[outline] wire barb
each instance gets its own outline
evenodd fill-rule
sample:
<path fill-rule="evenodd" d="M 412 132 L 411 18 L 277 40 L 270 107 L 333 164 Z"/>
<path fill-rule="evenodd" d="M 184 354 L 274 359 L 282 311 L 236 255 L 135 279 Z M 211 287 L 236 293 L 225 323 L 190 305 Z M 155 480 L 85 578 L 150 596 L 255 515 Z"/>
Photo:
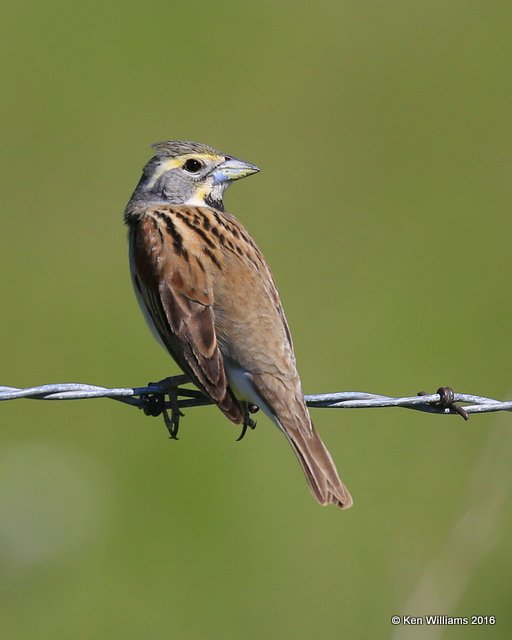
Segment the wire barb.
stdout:
<path fill-rule="evenodd" d="M 99 398 L 109 398 L 138 407 L 148 415 L 158 415 L 168 409 L 175 412 L 185 408 L 208 405 L 213 403 L 198 389 L 184 387 L 188 382 L 186 375 L 177 375 L 144 387 L 133 387 L 111 388 L 78 383 L 66 383 L 48 384 L 26 388 L 20 388 L 9 386 L 0 386 L 0 401 L 20 399 L 55 400 L 65 400 Z M 475 395 L 454 392 L 450 387 L 440 387 L 436 393 L 399 397 L 394 397 L 362 392 L 342 392 L 305 395 L 306 404 L 312 408 L 335 408 L 352 409 L 398 407 L 431 413 L 460 415 L 466 419 L 471 414 L 501 411 L 512 411 L 512 401 L 503 401 Z M 172 400 L 165 400 L 165 395 L 169 396 L 170 391 L 176 397 Z M 180 417 L 171 413 L 170 422 Z M 465 407 L 460 407 L 458 403 L 464 403 Z"/>
<path fill-rule="evenodd" d="M 469 418 L 468 412 L 462 407 L 455 404 L 455 393 L 451 387 L 441 387 L 436 391 L 440 398 L 438 402 L 433 403 L 433 406 L 436 406 L 450 408 L 460 415 L 464 420 L 468 420 Z M 429 395 L 425 392 L 421 391 L 416 395 L 421 396 Z"/>

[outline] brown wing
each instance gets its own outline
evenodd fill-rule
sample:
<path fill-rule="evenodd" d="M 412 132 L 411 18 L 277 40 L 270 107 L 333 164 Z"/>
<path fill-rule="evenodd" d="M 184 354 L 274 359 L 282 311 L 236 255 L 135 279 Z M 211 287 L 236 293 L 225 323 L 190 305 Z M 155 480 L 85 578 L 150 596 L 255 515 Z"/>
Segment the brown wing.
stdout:
<path fill-rule="evenodd" d="M 222 357 L 217 341 L 214 325 L 212 278 L 200 265 L 183 245 L 183 239 L 176 229 L 168 212 L 156 211 L 143 217 L 132 228 L 130 240 L 134 283 L 142 302 L 146 308 L 148 317 L 160 339 L 178 364 L 197 386 L 235 423 L 243 422 L 243 411 L 228 385 Z"/>

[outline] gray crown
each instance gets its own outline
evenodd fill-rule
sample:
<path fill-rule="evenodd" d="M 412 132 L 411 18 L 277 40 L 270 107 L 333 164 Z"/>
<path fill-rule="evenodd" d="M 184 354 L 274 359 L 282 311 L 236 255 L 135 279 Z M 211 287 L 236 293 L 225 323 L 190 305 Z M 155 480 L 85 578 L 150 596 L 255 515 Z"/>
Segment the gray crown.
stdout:
<path fill-rule="evenodd" d="M 218 155 L 221 155 L 220 152 L 206 145 L 190 141 L 182 141 L 172 140 L 170 141 L 160 142 L 152 144 L 151 147 L 156 150 L 156 157 L 177 157 L 184 154 L 201 153 L 210 153 Z"/>

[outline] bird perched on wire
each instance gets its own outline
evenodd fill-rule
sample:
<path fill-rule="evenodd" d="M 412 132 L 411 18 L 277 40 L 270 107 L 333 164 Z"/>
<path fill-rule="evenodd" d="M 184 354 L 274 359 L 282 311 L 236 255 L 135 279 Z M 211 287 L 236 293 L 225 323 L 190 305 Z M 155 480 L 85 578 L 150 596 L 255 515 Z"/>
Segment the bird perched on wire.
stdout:
<path fill-rule="evenodd" d="M 260 407 L 288 439 L 303 469 L 313 494 L 322 505 L 331 504 L 346 508 L 352 505 L 351 496 L 339 477 L 334 463 L 313 425 L 305 403 L 298 373 L 289 329 L 271 272 L 261 252 L 240 222 L 223 208 L 223 193 L 230 183 L 260 171 L 256 166 L 199 143 L 180 141 L 169 141 L 152 145 L 157 154 L 144 166 L 143 174 L 126 208 L 124 216 L 129 229 L 130 263 L 135 292 L 146 319 L 155 336 L 193 382 L 236 424 L 255 426 L 248 414 L 252 406 Z"/>

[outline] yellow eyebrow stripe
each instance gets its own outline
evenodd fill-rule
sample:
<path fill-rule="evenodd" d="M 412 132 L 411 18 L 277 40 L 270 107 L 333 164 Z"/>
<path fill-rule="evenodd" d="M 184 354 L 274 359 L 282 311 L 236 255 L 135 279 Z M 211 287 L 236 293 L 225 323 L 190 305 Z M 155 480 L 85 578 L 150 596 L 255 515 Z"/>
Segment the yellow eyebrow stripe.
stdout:
<path fill-rule="evenodd" d="M 213 161 L 215 162 L 221 159 L 218 155 L 205 153 L 201 154 L 192 153 L 190 154 L 186 154 L 176 157 L 163 159 L 158 168 L 154 173 L 151 180 L 148 185 L 148 188 L 152 188 L 154 185 L 163 174 L 182 165 L 188 158 L 195 158 L 207 161 Z"/>

